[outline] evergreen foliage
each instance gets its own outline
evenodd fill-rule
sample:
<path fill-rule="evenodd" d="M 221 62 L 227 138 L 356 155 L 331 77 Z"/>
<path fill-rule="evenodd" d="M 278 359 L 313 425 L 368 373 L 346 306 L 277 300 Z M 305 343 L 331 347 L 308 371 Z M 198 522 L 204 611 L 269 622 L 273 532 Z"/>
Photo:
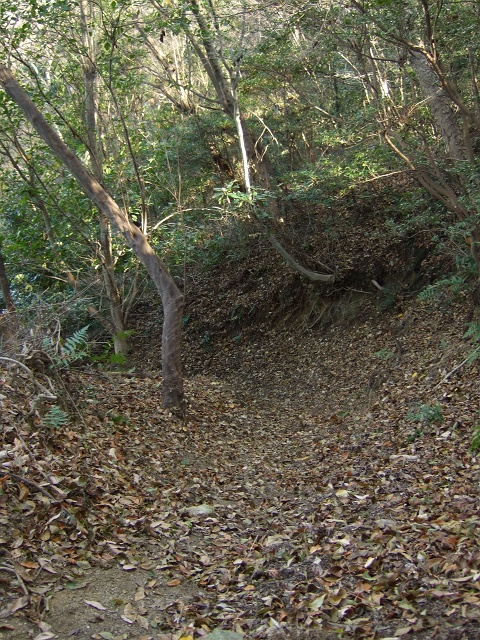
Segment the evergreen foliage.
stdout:
<path fill-rule="evenodd" d="M 480 322 L 470 322 L 464 337 L 469 338 L 473 341 L 474 349 L 470 353 L 467 359 L 467 364 L 474 362 L 480 355 Z"/>

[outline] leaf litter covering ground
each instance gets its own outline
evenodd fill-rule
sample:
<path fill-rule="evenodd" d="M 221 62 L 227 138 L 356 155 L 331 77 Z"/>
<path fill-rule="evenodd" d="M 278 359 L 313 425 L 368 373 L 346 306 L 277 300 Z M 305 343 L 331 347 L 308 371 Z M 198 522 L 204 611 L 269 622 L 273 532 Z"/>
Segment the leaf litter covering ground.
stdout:
<path fill-rule="evenodd" d="M 185 425 L 160 407 L 160 381 L 156 377 L 135 378 L 88 371 L 65 373 L 64 380 L 78 411 L 65 426 L 49 432 L 30 403 L 38 392 L 26 375 L 13 367 L 2 367 L 2 421 L 0 520 L 0 638 L 125 638 L 196 639 L 216 628 L 229 629 L 250 638 L 480 638 L 479 462 L 469 450 L 472 428 L 478 417 L 478 363 L 460 369 L 446 380 L 446 374 L 463 360 L 471 345 L 458 339 L 463 327 L 454 309 L 450 315 L 418 313 L 401 338 L 401 355 L 389 331 L 392 319 L 371 318 L 348 329 L 335 327 L 328 333 L 303 335 L 278 331 L 210 357 L 214 375 L 190 377 L 187 385 L 191 408 Z M 422 404 L 440 405 L 444 422 L 408 420 L 407 413 Z"/>

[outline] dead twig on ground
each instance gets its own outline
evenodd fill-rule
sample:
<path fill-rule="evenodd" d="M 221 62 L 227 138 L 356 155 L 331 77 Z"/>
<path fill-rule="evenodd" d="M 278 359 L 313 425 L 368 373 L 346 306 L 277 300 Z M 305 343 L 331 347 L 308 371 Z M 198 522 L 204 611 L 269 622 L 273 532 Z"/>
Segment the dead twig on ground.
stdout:
<path fill-rule="evenodd" d="M 39 400 L 43 399 L 55 401 L 57 400 L 57 396 L 53 394 L 44 386 L 36 379 L 32 371 L 26 365 L 19 361 L 12 358 L 4 357 L 0 357 L 0 361 L 8 362 L 17 366 L 21 369 L 26 372 L 29 378 L 42 392 L 33 400 L 35 405 Z"/>

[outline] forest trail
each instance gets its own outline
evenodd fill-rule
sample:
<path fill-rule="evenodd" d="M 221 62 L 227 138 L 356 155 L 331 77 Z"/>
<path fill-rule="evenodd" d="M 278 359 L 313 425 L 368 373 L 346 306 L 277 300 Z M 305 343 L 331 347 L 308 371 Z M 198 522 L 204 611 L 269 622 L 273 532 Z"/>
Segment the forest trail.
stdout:
<path fill-rule="evenodd" d="M 397 354 L 390 330 L 392 316 L 370 317 L 348 327 L 332 327 L 327 334 L 299 334 L 280 330 L 248 338 L 236 349 L 228 342 L 214 352 L 189 349 L 187 392 L 190 405 L 185 424 L 160 407 L 161 382 L 156 375 L 129 376 L 84 370 L 64 372 L 63 380 L 73 400 L 76 414 L 68 424 L 48 431 L 37 417 L 32 426 L 25 423 L 29 399 L 36 391 L 13 369 L 2 369 L 3 384 L 16 392 L 2 395 L 2 415 L 9 423 L 2 449 L 2 579 L 7 591 L 1 602 L 0 638 L 41 638 L 195 639 L 220 626 L 251 638 L 436 638 L 442 640 L 479 639 L 478 623 L 480 598 L 479 493 L 480 467 L 469 446 L 479 404 L 478 361 L 442 381 L 472 346 L 458 339 L 463 321 L 457 308 L 447 313 L 417 313 L 412 320 L 416 329 L 402 335 L 402 354 Z M 192 371 L 202 360 L 207 373 L 196 376 Z"/>

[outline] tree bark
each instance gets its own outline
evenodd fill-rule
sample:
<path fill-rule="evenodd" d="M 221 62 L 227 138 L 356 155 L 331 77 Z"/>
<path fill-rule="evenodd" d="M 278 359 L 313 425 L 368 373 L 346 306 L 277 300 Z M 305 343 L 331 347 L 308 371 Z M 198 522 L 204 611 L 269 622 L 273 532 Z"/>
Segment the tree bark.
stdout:
<path fill-rule="evenodd" d="M 2 252 L 0 251 L 0 289 L 1 289 L 6 312 L 4 315 L 0 314 L 0 337 L 5 344 L 13 348 L 15 341 L 15 337 L 18 330 L 18 320 L 15 311 L 16 311 L 14 301 L 11 292 L 9 280 L 7 274 Z"/>
<path fill-rule="evenodd" d="M 103 179 L 103 157 L 99 119 L 98 94 L 98 77 L 96 59 L 96 48 L 91 17 L 93 10 L 90 0 L 80 0 L 80 19 L 83 43 L 85 51 L 83 58 L 85 94 L 85 113 L 84 118 L 88 143 L 88 150 L 92 172 L 97 181 L 102 185 Z M 110 223 L 105 213 L 99 209 L 99 239 L 101 250 L 101 268 L 105 289 L 109 303 L 111 317 L 113 325 L 113 339 L 115 354 L 128 355 L 128 344 L 124 333 L 126 329 L 121 297 L 116 278 L 112 249 Z"/>
<path fill-rule="evenodd" d="M 440 131 L 450 157 L 455 161 L 473 162 L 474 158 L 472 146 L 465 115 L 462 113 L 463 125 L 462 127 L 454 109 L 452 98 L 445 89 L 445 83 L 435 70 L 431 67 L 425 55 L 417 51 L 410 50 L 410 60 L 417 77 L 422 93 L 428 101 L 435 121 Z M 436 196 L 439 201 L 443 200 L 447 207 L 456 214 L 460 220 L 468 220 L 472 215 L 461 203 L 454 191 L 442 178 L 441 180 L 443 184 L 435 186 L 441 197 Z M 467 239 L 474 260 L 480 274 L 480 228 L 476 224 Z M 451 86 L 451 91 L 456 95 L 456 89 Z M 441 177 L 439 169 L 437 177 Z"/>
<path fill-rule="evenodd" d="M 428 102 L 434 119 L 440 131 L 450 157 L 456 160 L 472 160 L 457 115 L 452 106 L 452 102 L 445 90 L 440 80 L 433 71 L 424 55 L 416 51 L 410 51 L 410 61 L 417 78 L 424 97 Z"/>
<path fill-rule="evenodd" d="M 237 100 L 235 88 L 236 82 L 233 69 L 232 71 L 223 59 L 225 70 L 221 67 L 222 52 L 218 53 L 211 35 L 211 29 L 201 11 L 197 0 L 191 0 L 190 7 L 193 13 L 199 29 L 201 45 L 187 27 L 185 32 L 200 60 L 214 88 L 218 102 L 226 116 L 235 122 L 235 117 L 237 105 Z M 253 168 L 256 180 L 261 188 L 267 191 L 275 191 L 275 185 L 272 176 L 273 172 L 271 163 L 265 150 L 259 141 L 256 141 L 254 136 L 244 122 L 242 124 L 245 146 L 249 163 Z M 270 201 L 271 216 L 274 222 L 278 221 L 279 211 L 277 198 L 273 197 Z"/>
<path fill-rule="evenodd" d="M 128 245 L 145 267 L 161 296 L 164 312 L 162 340 L 163 406 L 178 408 L 184 415 L 185 407 L 181 361 L 181 334 L 183 303 L 183 296 L 177 287 L 169 272 L 141 230 L 131 223 L 126 213 L 118 205 L 47 122 L 30 98 L 17 82 L 8 68 L 0 63 L 0 81 L 5 91 L 21 110 L 38 134 L 56 156 L 73 175 L 84 192 L 97 207 L 102 210 L 118 229 Z"/>
<path fill-rule="evenodd" d="M 13 298 L 11 292 L 9 281 L 7 274 L 2 252 L 0 250 L 0 287 L 2 294 L 5 306 L 7 312 L 15 312 L 15 306 Z"/>

